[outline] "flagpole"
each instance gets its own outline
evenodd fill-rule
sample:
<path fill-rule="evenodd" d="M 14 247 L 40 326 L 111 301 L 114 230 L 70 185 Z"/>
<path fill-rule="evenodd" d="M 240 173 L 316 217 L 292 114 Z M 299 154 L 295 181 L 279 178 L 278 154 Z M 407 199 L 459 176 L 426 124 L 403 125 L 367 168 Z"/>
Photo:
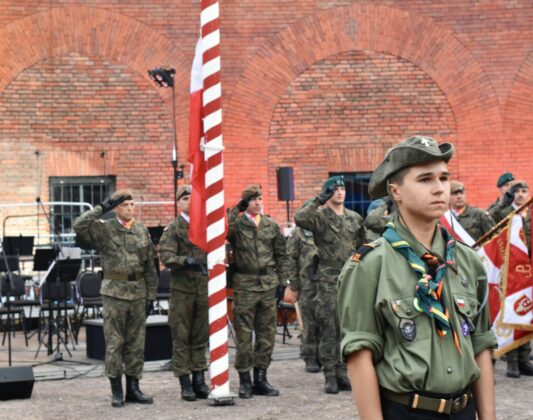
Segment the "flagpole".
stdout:
<path fill-rule="evenodd" d="M 224 201 L 223 172 L 223 158 L 221 91 L 220 62 L 220 29 L 219 2 L 215 0 L 201 0 L 202 67 L 203 91 L 202 95 L 203 127 L 205 142 L 203 149 L 206 166 L 205 180 L 207 229 L 206 233 L 207 247 L 207 261 L 209 276 L 208 286 L 210 365 L 210 374 L 211 392 L 208 399 L 215 405 L 233 405 L 235 395 L 230 392 L 228 342 L 225 247 L 226 228 Z"/>

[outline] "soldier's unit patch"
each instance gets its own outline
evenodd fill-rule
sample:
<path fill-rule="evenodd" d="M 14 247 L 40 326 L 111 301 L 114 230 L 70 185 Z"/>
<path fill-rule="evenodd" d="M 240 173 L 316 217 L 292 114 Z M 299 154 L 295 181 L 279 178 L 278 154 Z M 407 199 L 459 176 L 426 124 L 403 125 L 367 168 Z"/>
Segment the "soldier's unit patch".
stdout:
<path fill-rule="evenodd" d="M 380 244 L 372 243 L 367 243 L 369 244 L 365 244 L 358 249 L 356 253 L 352 256 L 351 261 L 359 263 L 364 257 L 366 254 L 378 246 Z"/>

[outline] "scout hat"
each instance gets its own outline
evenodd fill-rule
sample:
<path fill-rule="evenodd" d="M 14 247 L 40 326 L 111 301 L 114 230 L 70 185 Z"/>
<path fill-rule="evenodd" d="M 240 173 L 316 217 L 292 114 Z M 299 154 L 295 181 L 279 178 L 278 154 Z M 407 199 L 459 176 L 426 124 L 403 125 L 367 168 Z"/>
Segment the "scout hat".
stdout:
<path fill-rule="evenodd" d="M 190 185 L 180 185 L 178 189 L 176 195 L 176 201 L 180 200 L 183 197 L 191 194 L 191 189 Z"/>
<path fill-rule="evenodd" d="M 345 185 L 344 180 L 344 176 L 340 175 L 341 176 L 333 176 L 327 179 L 324 183 L 322 189 L 324 190 L 330 187 L 346 186 Z"/>
<path fill-rule="evenodd" d="M 450 183 L 450 190 L 451 194 L 462 192 L 464 192 L 465 188 L 463 183 L 459 181 L 453 180 Z"/>
<path fill-rule="evenodd" d="M 501 187 L 508 182 L 514 180 L 514 176 L 510 172 L 506 172 L 499 177 L 497 183 L 497 187 L 499 188 Z"/>
<path fill-rule="evenodd" d="M 116 191 L 115 191 L 111 197 L 111 200 L 116 201 L 121 199 L 126 200 L 133 200 L 133 194 L 131 190 L 127 189 L 120 189 Z"/>
<path fill-rule="evenodd" d="M 247 187 L 243 190 L 241 194 L 241 198 L 244 200 L 248 200 L 248 201 L 256 198 L 262 195 L 261 186 L 256 184 L 254 184 Z"/>
<path fill-rule="evenodd" d="M 451 158 L 453 154 L 454 148 L 451 143 L 443 143 L 439 145 L 433 138 L 422 136 L 415 136 L 406 139 L 388 150 L 383 160 L 373 173 L 369 185 L 369 193 L 372 198 L 377 198 L 382 197 L 388 194 L 387 187 L 387 182 L 390 177 L 401 170 L 416 165 L 423 164 L 439 160 L 443 160 L 447 163 Z"/>

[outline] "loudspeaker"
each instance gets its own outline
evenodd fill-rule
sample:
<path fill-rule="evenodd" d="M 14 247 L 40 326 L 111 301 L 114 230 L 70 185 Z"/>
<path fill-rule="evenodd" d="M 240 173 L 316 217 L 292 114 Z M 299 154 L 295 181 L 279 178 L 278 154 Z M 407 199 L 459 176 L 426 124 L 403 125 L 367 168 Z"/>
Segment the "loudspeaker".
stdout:
<path fill-rule="evenodd" d="M 294 186 L 293 169 L 292 167 L 281 167 L 277 169 L 277 180 L 278 200 L 283 201 L 293 201 L 295 198 Z"/>
<path fill-rule="evenodd" d="M 0 400 L 21 399 L 26 399 L 31 397 L 34 383 L 34 376 L 32 366 L 22 366 L 20 367 L 14 367 L 0 368 Z"/>

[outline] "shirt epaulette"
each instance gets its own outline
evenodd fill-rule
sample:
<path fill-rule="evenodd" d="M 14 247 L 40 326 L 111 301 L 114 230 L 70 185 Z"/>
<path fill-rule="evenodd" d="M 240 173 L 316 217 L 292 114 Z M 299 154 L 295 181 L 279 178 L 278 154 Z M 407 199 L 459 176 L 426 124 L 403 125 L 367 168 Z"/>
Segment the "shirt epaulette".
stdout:
<path fill-rule="evenodd" d="M 371 242 L 373 243 L 369 243 L 365 244 L 359 248 L 353 256 L 352 255 L 351 261 L 359 263 L 364 257 L 367 254 L 381 244 L 378 242 Z"/>

